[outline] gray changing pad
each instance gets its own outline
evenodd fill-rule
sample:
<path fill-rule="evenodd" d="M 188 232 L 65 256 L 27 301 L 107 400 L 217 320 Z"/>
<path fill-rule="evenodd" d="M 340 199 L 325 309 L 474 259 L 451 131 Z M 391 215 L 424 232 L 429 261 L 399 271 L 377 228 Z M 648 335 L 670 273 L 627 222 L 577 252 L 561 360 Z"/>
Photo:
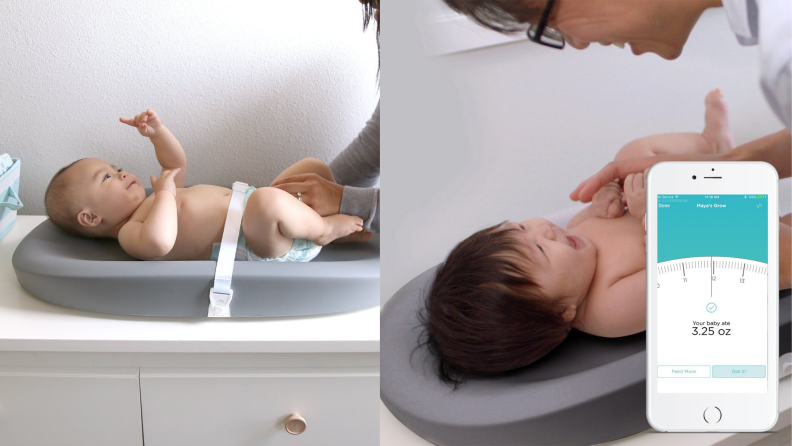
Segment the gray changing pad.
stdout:
<path fill-rule="evenodd" d="M 536 363 L 501 378 L 471 380 L 454 392 L 438 379 L 424 348 L 416 349 L 421 331 L 417 315 L 436 273 L 436 267 L 418 276 L 399 291 L 385 305 L 381 314 L 381 400 L 396 417 L 418 435 L 437 445 L 574 445 L 589 445 L 618 439 L 650 428 L 645 418 L 646 370 L 645 333 L 614 339 L 599 338 L 574 330 L 560 346 Z M 790 351 L 790 317 L 792 302 L 789 289 L 780 293 L 780 355 Z"/>
<path fill-rule="evenodd" d="M 26 235 L 13 254 L 12 263 L 19 282 L 24 289 L 40 299 L 65 307 L 111 314 L 175 317 L 206 317 L 216 264 L 212 261 L 139 261 L 127 255 L 115 239 L 88 240 L 70 236 L 47 220 Z M 379 236 L 375 235 L 369 243 L 332 244 L 325 247 L 315 259 L 307 263 L 257 262 L 235 262 L 232 285 L 234 293 L 230 308 L 232 317 L 300 316 L 348 311 L 379 305 Z"/>

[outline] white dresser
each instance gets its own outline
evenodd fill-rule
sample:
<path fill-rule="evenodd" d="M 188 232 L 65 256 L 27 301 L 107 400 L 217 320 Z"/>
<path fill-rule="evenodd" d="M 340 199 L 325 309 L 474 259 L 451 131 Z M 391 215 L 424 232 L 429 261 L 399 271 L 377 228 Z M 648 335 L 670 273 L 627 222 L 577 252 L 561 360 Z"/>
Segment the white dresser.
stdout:
<path fill-rule="evenodd" d="M 19 286 L 10 262 L 14 248 L 44 217 L 20 216 L 15 227 L 0 241 L 0 446 L 76 445 L 153 446 L 278 445 L 379 445 L 379 307 L 334 315 L 294 318 L 244 319 L 168 319 L 105 315 L 57 307 L 32 297 Z M 291 415 L 305 420 L 305 431 L 296 435 L 286 432 L 286 421 Z M 301 421 L 288 425 L 298 432 Z"/>

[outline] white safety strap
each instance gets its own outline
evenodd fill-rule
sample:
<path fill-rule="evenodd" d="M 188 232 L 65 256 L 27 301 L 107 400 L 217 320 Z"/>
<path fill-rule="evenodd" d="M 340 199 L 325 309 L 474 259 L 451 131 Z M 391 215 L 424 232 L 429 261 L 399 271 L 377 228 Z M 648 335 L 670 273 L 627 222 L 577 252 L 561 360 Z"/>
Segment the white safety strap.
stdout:
<path fill-rule="evenodd" d="M 230 305 L 233 295 L 231 283 L 236 251 L 243 213 L 243 206 L 245 194 L 249 186 L 245 183 L 235 182 L 232 188 L 233 190 L 228 209 L 218 256 L 213 287 L 210 290 L 209 298 L 210 302 L 208 313 L 208 317 L 230 317 Z"/>

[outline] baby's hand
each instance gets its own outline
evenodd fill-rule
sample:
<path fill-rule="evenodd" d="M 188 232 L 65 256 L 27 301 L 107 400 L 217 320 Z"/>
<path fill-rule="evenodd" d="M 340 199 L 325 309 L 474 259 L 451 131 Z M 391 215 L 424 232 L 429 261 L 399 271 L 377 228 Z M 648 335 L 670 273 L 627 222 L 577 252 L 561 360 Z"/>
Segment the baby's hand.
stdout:
<path fill-rule="evenodd" d="M 616 218 L 623 215 L 625 211 L 622 201 L 622 191 L 617 183 L 613 182 L 601 188 L 592 198 L 592 205 L 596 213 L 596 216 L 600 218 Z"/>
<path fill-rule="evenodd" d="M 168 191 L 172 193 L 175 198 L 176 194 L 176 188 L 174 178 L 176 174 L 180 171 L 180 168 L 175 168 L 177 169 L 163 171 L 157 180 L 153 175 L 150 178 L 151 183 L 155 193 L 163 191 Z"/>
<path fill-rule="evenodd" d="M 624 181 L 624 193 L 628 209 L 631 215 L 637 219 L 641 219 L 645 216 L 646 208 L 646 200 L 645 177 L 648 170 L 647 168 L 643 173 L 629 174 Z"/>
<path fill-rule="evenodd" d="M 153 110 L 149 109 L 146 111 L 137 115 L 133 118 L 120 118 L 120 122 L 136 127 L 141 135 L 151 138 L 158 136 L 163 126 L 157 114 Z"/>

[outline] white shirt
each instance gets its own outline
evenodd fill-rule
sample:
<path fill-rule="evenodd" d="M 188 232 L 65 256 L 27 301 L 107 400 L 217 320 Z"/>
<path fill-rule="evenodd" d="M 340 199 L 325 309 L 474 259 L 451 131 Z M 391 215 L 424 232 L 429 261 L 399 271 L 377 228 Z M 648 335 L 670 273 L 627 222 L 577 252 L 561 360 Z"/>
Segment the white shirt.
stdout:
<path fill-rule="evenodd" d="M 792 129 L 792 0 L 722 0 L 730 26 L 741 45 L 759 45 L 762 90 L 768 102 L 775 113 L 784 123 L 788 129 Z"/>

